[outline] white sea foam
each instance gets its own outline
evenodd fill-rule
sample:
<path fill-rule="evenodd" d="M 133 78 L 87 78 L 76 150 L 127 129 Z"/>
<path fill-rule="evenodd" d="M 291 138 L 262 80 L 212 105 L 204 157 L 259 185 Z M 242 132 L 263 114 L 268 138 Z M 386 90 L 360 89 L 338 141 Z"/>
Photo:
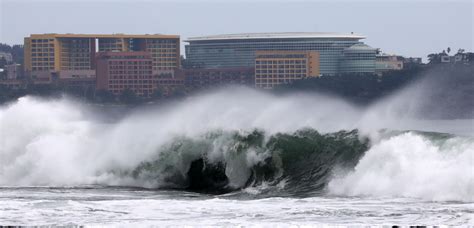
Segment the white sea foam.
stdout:
<path fill-rule="evenodd" d="M 377 143 L 369 149 L 352 172 L 336 177 L 330 181 L 328 187 L 330 192 L 334 194 L 355 196 L 360 195 L 367 195 L 381 197 L 411 197 L 432 200 L 474 201 L 474 140 L 470 138 L 452 138 L 445 141 L 441 139 L 430 140 L 414 133 L 410 132 L 384 139 Z"/>

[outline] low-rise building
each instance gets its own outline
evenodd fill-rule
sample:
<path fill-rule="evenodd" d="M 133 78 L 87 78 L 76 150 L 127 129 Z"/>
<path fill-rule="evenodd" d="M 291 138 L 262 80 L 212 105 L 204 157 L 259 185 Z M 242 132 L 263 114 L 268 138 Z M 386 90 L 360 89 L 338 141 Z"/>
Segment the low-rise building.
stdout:
<path fill-rule="evenodd" d="M 320 74 L 320 66 L 319 53 L 312 51 L 256 51 L 255 58 L 255 86 L 258 88 L 270 89 L 278 85 L 291 83 L 292 81 L 310 77 L 318 77 Z"/>
<path fill-rule="evenodd" d="M 409 64 L 419 64 L 417 65 L 423 64 L 422 59 L 421 57 L 406 57 L 403 59 L 404 65 Z"/>
<path fill-rule="evenodd" d="M 5 52 L 0 52 L 0 59 L 2 59 L 2 58 L 6 60 L 7 63 L 12 63 L 13 61 L 13 57 L 11 53 Z"/>
<path fill-rule="evenodd" d="M 6 77 L 7 80 L 18 79 L 21 74 L 22 71 L 21 66 L 20 64 L 11 64 L 9 65 L 5 65 Z"/>
<path fill-rule="evenodd" d="M 152 66 L 153 61 L 150 53 L 146 52 L 101 52 L 97 54 L 96 69 L 97 82 L 96 87 L 99 90 L 107 90 L 116 95 L 122 94 L 124 90 L 132 90 L 137 96 L 148 97 L 156 90 L 157 86 L 152 74 Z"/>
<path fill-rule="evenodd" d="M 207 88 L 216 88 L 221 86 L 232 85 L 237 85 L 254 86 L 254 67 L 240 67 L 238 68 L 230 68 L 208 69 L 191 69 L 179 70 L 177 76 L 178 78 L 180 73 L 182 78 L 184 78 L 184 83 L 187 90 L 191 91 L 195 90 L 199 90 Z"/>
<path fill-rule="evenodd" d="M 44 71 L 35 71 L 28 75 L 28 79 L 29 79 L 35 84 L 48 84 L 53 82 L 53 81 L 58 79 L 58 77 L 57 72 L 46 70 L 42 70 Z"/>
<path fill-rule="evenodd" d="M 404 67 L 404 58 L 400 56 L 394 55 L 381 54 L 376 56 L 376 67 L 375 69 L 377 73 L 382 73 L 387 71 L 396 70 L 402 70 Z"/>
<path fill-rule="evenodd" d="M 457 63 L 468 62 L 467 54 L 465 53 L 458 53 L 452 56 L 446 55 L 442 55 L 441 58 L 441 63 Z"/>
<path fill-rule="evenodd" d="M 0 80 L 0 86 L 12 89 L 16 89 L 25 88 L 27 85 L 24 81 L 16 79 L 10 79 L 8 80 Z"/>

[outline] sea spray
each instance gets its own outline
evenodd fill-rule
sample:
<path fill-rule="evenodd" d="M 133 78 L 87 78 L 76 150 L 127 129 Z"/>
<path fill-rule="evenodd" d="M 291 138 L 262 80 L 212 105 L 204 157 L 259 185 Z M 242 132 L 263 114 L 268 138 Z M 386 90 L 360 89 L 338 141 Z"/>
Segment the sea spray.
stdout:
<path fill-rule="evenodd" d="M 366 195 L 378 197 L 410 197 L 442 201 L 449 200 L 474 202 L 474 138 L 448 136 L 444 134 L 425 134 L 417 132 L 406 132 L 383 139 L 374 145 L 367 151 L 353 171 L 341 176 L 337 176 L 329 182 L 328 188 L 331 193 L 341 195 Z"/>
<path fill-rule="evenodd" d="M 442 164 L 446 171 L 427 168 L 405 171 L 405 176 L 418 177 L 422 182 L 440 173 L 442 178 L 431 183 L 430 187 L 416 192 L 408 187 L 414 184 L 409 180 L 385 178 L 383 170 L 393 164 L 397 164 L 397 148 L 386 146 L 406 131 L 392 131 L 407 124 L 406 116 L 400 119 L 389 110 L 374 106 L 365 110 L 330 97 L 310 94 L 280 97 L 241 88 L 233 88 L 206 94 L 161 107 L 134 110 L 113 121 L 103 121 L 108 112 L 89 110 L 88 106 L 66 98 L 50 100 L 25 97 L 0 109 L 0 186 L 57 186 L 108 185 L 186 189 L 189 183 L 189 171 L 193 163 L 201 158 L 204 165 L 210 165 L 205 174 L 223 171 L 230 191 L 237 191 L 242 188 L 260 189 L 261 197 L 282 195 L 301 196 L 311 196 L 325 194 L 386 196 L 403 196 L 439 200 L 451 200 L 472 201 L 472 175 L 472 142 L 472 137 L 431 133 L 412 132 L 399 142 L 406 146 L 411 145 L 405 153 L 424 153 L 416 148 L 434 149 L 439 156 L 428 157 L 431 164 Z M 392 191 L 368 189 L 358 186 L 363 180 L 363 168 L 380 175 L 375 179 L 390 182 L 383 186 L 395 186 Z M 377 153 L 392 155 L 394 161 L 369 159 Z M 417 120 L 410 120 L 410 129 L 418 129 Z M 390 138 L 379 132 L 384 128 L 393 133 Z M 334 170 L 344 170 L 347 176 L 335 176 Z M 458 188 L 449 194 L 444 194 L 454 186 Z M 421 139 L 422 145 L 415 144 Z M 464 178 L 460 182 L 454 178 Z M 273 192 L 275 186 L 279 192 Z"/>

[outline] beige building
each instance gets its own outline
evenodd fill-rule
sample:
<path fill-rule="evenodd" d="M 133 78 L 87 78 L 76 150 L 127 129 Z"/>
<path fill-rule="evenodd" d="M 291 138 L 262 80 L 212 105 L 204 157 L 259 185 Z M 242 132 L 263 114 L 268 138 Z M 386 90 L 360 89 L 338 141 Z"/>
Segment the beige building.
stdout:
<path fill-rule="evenodd" d="M 402 70 L 403 68 L 403 57 L 395 55 L 391 55 L 384 54 L 376 56 L 376 73 L 381 73 L 386 71 L 397 70 Z"/>
<path fill-rule="evenodd" d="M 150 53 L 151 57 L 153 61 L 152 66 L 154 72 L 171 71 L 180 66 L 180 37 L 176 35 L 137 35 L 115 34 L 32 34 L 31 36 L 24 39 L 24 51 L 25 57 L 24 64 L 25 72 L 34 77 L 40 77 L 45 75 L 54 74 L 70 78 L 85 77 L 91 77 L 91 72 L 95 72 L 95 58 L 96 52 L 114 51 L 121 52 L 144 51 Z"/>
<path fill-rule="evenodd" d="M 4 60 L 8 63 L 12 63 L 13 61 L 13 57 L 11 53 L 4 52 L 0 52 L 0 59 L 3 59 L 1 58 L 6 59 Z"/>
<path fill-rule="evenodd" d="M 256 51 L 255 56 L 255 87 L 260 88 L 271 89 L 278 85 L 283 84 L 291 83 L 292 81 L 310 77 L 319 77 L 320 73 L 320 59 L 319 52 L 313 51 Z"/>

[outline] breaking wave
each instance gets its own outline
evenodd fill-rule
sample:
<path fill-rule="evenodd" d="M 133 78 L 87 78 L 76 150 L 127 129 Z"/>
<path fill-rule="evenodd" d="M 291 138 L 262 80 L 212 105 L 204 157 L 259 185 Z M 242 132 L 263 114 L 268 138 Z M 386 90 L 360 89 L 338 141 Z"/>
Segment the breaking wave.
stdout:
<path fill-rule="evenodd" d="M 364 155 L 352 171 L 332 178 L 328 185 L 329 192 L 336 194 L 353 196 L 364 195 L 387 197 L 410 197 L 441 201 L 449 200 L 474 202 L 474 138 L 462 137 L 436 133 L 404 132 L 382 140 L 371 147 Z"/>
<path fill-rule="evenodd" d="M 216 194 L 226 193 L 255 195 L 259 197 L 276 196 L 302 197 L 321 195 L 388 197 L 412 197 L 430 200 L 474 201 L 474 142 L 472 137 L 449 134 L 406 130 L 382 130 L 394 126 L 383 124 L 396 122 L 386 112 L 375 121 L 370 122 L 365 111 L 339 100 L 323 96 L 305 95 L 277 97 L 245 89 L 233 89 L 232 91 L 218 92 L 189 99 L 178 103 L 145 110 L 129 111 L 112 121 L 103 121 L 115 112 L 106 107 L 92 107 L 66 98 L 54 100 L 43 100 L 32 97 L 23 97 L 16 102 L 0 108 L 0 186 L 70 186 L 95 185 L 177 189 Z M 370 110 L 370 117 L 375 118 L 377 110 Z"/>

